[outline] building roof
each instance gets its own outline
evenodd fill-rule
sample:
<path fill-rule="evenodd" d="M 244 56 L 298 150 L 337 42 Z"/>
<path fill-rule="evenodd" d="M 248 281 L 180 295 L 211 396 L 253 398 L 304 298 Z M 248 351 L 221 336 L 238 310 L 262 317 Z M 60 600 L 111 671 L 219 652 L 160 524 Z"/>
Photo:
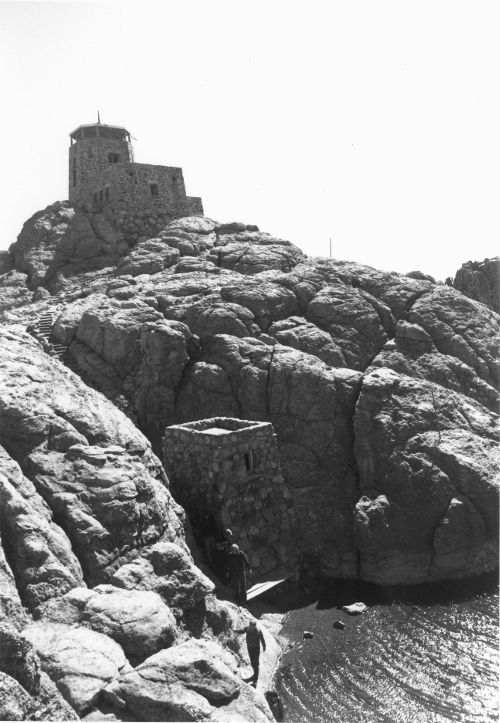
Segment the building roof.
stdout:
<path fill-rule="evenodd" d="M 88 138 L 90 136 L 84 133 L 86 129 L 103 129 L 104 131 L 103 135 L 108 135 L 107 131 L 117 131 L 121 134 L 125 134 L 130 135 L 130 132 L 124 127 L 117 126 L 104 124 L 100 123 L 93 123 L 91 124 L 84 124 L 79 126 L 74 130 L 70 134 L 70 138 L 76 140 L 80 137 L 87 135 Z"/>

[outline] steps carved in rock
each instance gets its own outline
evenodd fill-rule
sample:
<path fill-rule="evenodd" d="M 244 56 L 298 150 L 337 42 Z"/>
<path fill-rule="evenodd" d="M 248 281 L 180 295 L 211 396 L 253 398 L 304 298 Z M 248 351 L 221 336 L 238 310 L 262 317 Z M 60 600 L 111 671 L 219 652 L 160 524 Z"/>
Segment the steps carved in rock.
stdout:
<path fill-rule="evenodd" d="M 68 346 L 60 343 L 51 341 L 55 321 L 58 315 L 58 309 L 51 311 L 45 311 L 40 315 L 35 323 L 27 327 L 27 331 L 41 343 L 46 353 L 62 362 L 66 366 L 76 373 L 78 373 L 78 365 L 69 350 Z M 60 302 L 54 299 L 50 301 L 52 306 Z"/>

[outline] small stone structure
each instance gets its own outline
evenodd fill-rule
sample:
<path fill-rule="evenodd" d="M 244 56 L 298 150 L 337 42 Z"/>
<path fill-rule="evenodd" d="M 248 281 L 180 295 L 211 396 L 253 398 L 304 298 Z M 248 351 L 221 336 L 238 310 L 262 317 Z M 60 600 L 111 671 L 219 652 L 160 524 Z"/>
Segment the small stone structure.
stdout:
<path fill-rule="evenodd" d="M 71 142 L 69 150 L 69 201 L 74 206 L 82 208 L 88 212 L 104 212 L 113 220 L 129 242 L 137 241 L 141 236 L 153 237 L 171 220 L 185 216 L 203 215 L 201 198 L 187 197 L 181 168 L 135 163 L 130 133 L 123 127 L 106 125 L 99 123 L 80 126 L 70 134 Z"/>
<path fill-rule="evenodd" d="M 205 511 L 209 513 L 221 533 L 227 526 L 233 531 L 236 543 L 248 554 L 255 575 L 263 574 L 285 564 L 294 565 L 295 547 L 293 536 L 294 518 L 291 494 L 281 473 L 275 434 L 271 423 L 220 417 L 216 417 L 173 426 L 166 427 L 163 445 L 164 464 L 176 498 L 196 521 Z"/>

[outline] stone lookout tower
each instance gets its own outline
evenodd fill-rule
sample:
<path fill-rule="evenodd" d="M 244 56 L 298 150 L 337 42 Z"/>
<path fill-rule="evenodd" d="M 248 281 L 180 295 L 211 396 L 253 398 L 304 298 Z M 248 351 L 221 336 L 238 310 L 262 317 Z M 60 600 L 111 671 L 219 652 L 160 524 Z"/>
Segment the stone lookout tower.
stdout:
<path fill-rule="evenodd" d="M 166 427 L 163 447 L 165 467 L 176 498 L 194 520 L 208 513 L 220 531 L 228 527 L 233 531 L 237 544 L 248 554 L 251 566 L 257 574 L 264 574 L 281 566 L 293 564 L 295 556 L 293 534 L 294 520 L 291 494 L 281 474 L 276 438 L 271 423 L 219 417 Z"/>
<path fill-rule="evenodd" d="M 88 212 L 103 212 L 112 219 L 130 240 L 136 240 L 142 235 L 153 235 L 175 218 L 193 215 L 203 215 L 201 198 L 186 196 L 182 168 L 135 163 L 130 132 L 124 127 L 107 125 L 99 123 L 78 126 L 70 135 L 71 143 L 69 150 L 69 200 L 71 204 Z"/>

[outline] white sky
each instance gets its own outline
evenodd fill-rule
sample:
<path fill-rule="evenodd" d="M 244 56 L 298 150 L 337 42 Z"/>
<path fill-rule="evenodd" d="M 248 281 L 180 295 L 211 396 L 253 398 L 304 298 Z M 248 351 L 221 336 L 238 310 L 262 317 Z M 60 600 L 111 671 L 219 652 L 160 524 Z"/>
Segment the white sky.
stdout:
<path fill-rule="evenodd" d="M 26 218 L 55 200 L 67 198 L 67 134 L 80 124 L 95 122 L 99 108 L 102 122 L 126 126 L 132 132 L 137 162 L 182 166 L 188 194 L 202 196 L 206 215 L 221 221 L 239 220 L 296 243 L 309 255 L 327 255 L 331 236 L 334 256 L 402 272 L 418 269 L 442 279 L 454 273 L 464 261 L 496 255 L 499 247 L 500 149 L 500 114 L 498 73 L 500 65 L 500 3 L 477 0 L 399 0 L 289 1 L 183 0 L 156 2 L 0 2 L 0 96 L 1 102 L 0 249 L 12 244 Z"/>

